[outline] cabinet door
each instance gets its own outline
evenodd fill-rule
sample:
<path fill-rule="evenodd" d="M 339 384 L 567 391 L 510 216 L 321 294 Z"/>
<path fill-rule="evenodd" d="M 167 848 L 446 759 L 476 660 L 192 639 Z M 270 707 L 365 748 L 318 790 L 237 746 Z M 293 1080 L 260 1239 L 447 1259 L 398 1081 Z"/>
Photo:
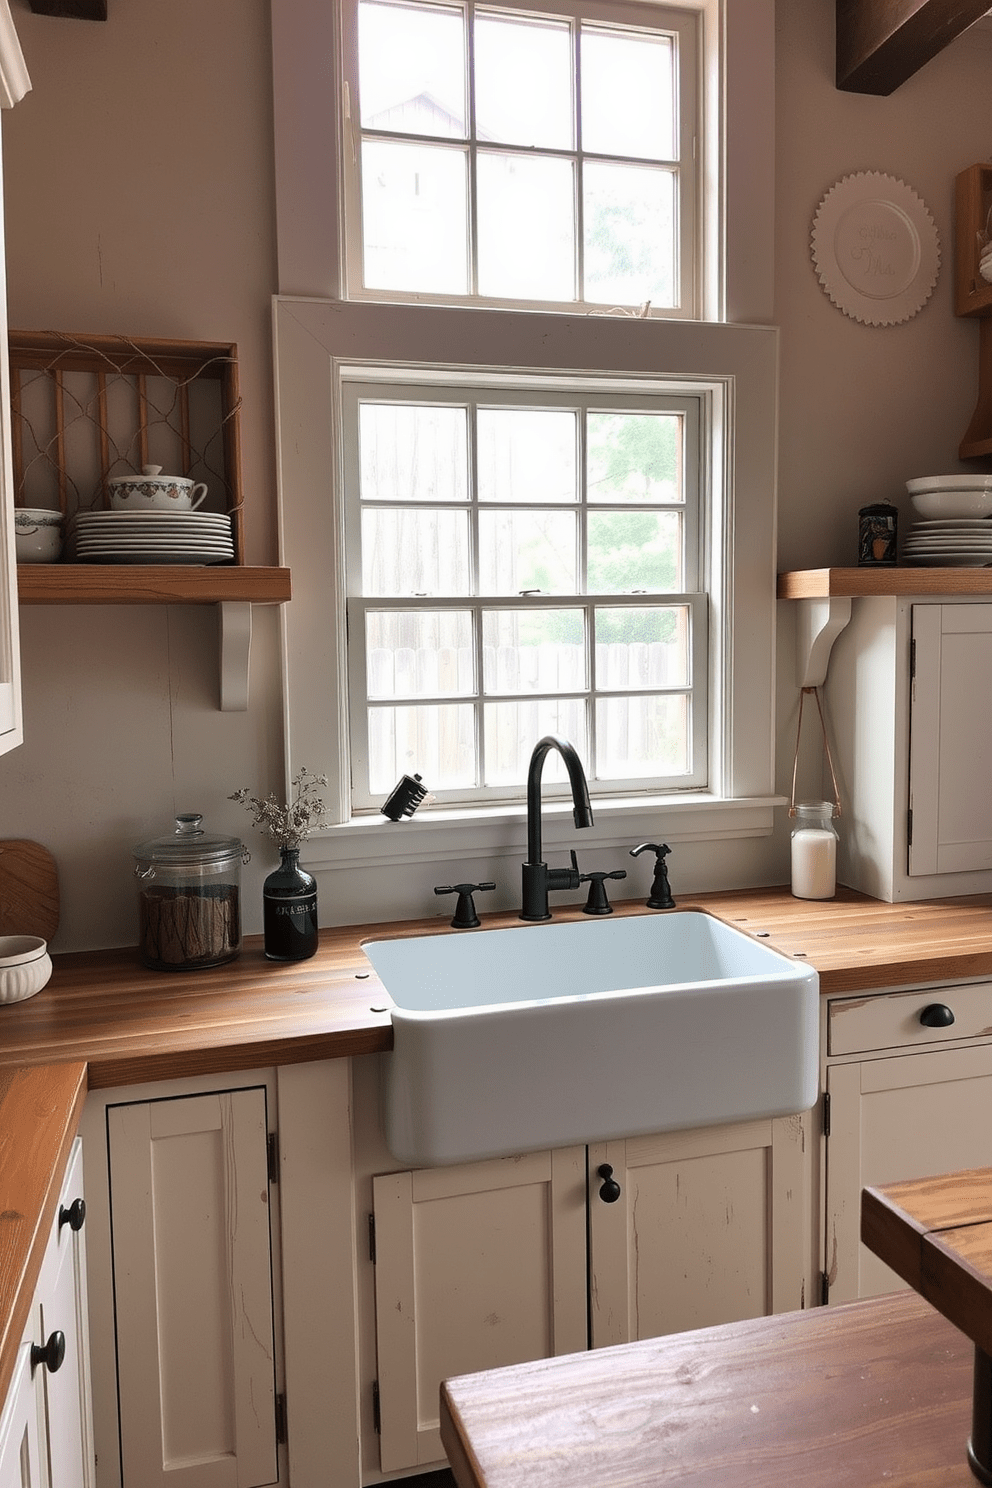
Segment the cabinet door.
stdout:
<path fill-rule="evenodd" d="M 992 775 L 992 603 L 969 603 L 953 605 L 913 605 L 912 627 L 915 661 L 911 711 L 910 788 L 912 831 L 909 853 L 909 875 L 951 873 L 992 868 L 992 793 L 981 786 Z"/>
<path fill-rule="evenodd" d="M 62 1332 L 66 1341 L 63 1362 L 54 1374 L 42 1365 L 35 1371 L 38 1387 L 43 1390 L 46 1405 L 48 1473 L 52 1488 L 92 1488 L 94 1477 L 89 1369 L 89 1352 L 85 1270 L 84 1227 L 74 1230 L 70 1222 L 60 1223 L 60 1215 L 76 1202 L 83 1203 L 82 1144 L 77 1137 L 60 1197 L 60 1205 L 36 1290 L 40 1312 L 40 1340 L 47 1340 L 54 1331 Z"/>
<path fill-rule="evenodd" d="M 277 1481 L 274 1366 L 265 1090 L 249 1089 L 108 1107 L 110 1190 L 124 1488 L 252 1488 Z"/>
<path fill-rule="evenodd" d="M 590 1312 L 594 1348 L 799 1308 L 804 1304 L 804 1121 L 796 1116 L 599 1144 L 589 1149 Z M 608 1163 L 622 1192 L 614 1202 L 606 1202 L 599 1168 Z"/>
<path fill-rule="evenodd" d="M 443 1378 L 586 1349 L 587 1344 L 585 1240 L 585 1148 L 574 1148 L 453 1167 L 387 1174 L 374 1179 L 376 1329 L 380 1415 L 380 1466 L 386 1472 L 441 1461 L 444 1456 L 439 1433 L 439 1386 Z"/>
<path fill-rule="evenodd" d="M 6 1402 L 0 1416 L 0 1488 L 45 1488 L 42 1464 L 42 1439 L 39 1416 L 39 1401 L 30 1366 L 30 1341 L 25 1341 L 20 1348 Z M 32 1308 L 32 1318 L 36 1317 L 37 1309 Z M 52 1488 L 58 1488 L 53 1479 Z"/>
<path fill-rule="evenodd" d="M 862 1187 L 970 1168 L 992 1166 L 992 1046 L 964 1049 L 931 1051 L 828 1068 L 826 1086 L 830 1099 L 830 1134 L 826 1141 L 825 1241 L 824 1260 L 829 1302 L 846 1302 L 895 1290 L 905 1285 L 897 1275 L 860 1243 L 860 1200 Z"/>

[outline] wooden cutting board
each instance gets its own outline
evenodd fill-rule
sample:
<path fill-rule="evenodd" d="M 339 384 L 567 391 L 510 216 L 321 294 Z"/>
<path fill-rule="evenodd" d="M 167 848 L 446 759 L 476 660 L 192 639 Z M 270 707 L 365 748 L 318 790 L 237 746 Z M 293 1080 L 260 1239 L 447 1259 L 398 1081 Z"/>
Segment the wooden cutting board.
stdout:
<path fill-rule="evenodd" d="M 60 903 L 57 866 L 50 852 L 40 844 L 26 839 L 0 839 L 0 934 L 22 934 L 39 936 L 50 942 L 59 927 Z"/>

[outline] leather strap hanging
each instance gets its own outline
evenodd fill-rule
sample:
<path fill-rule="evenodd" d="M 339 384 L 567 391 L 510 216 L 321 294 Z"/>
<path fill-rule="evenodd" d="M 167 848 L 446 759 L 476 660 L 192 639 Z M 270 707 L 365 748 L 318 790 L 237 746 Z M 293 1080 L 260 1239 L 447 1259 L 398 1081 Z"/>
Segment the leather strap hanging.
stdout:
<path fill-rule="evenodd" d="M 801 689 L 800 704 L 793 769 L 791 797 L 789 816 L 793 818 L 796 814 L 796 784 L 797 778 L 804 704 L 808 694 L 813 694 L 817 705 L 824 747 L 833 787 L 834 798 L 833 815 L 839 817 L 842 811 L 836 776 L 832 759 L 818 687 L 808 686 Z"/>

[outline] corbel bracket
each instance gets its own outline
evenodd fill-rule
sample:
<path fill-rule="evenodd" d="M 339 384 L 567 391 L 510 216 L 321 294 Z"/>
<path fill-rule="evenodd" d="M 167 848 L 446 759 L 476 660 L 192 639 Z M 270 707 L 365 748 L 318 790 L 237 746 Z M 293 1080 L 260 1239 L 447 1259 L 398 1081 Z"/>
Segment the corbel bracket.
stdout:
<path fill-rule="evenodd" d="M 821 686 L 825 682 L 831 650 L 835 639 L 850 621 L 852 602 L 851 597 L 831 597 L 827 598 L 806 598 L 797 601 L 797 633 L 796 644 L 797 666 L 797 683 L 800 688 Z"/>

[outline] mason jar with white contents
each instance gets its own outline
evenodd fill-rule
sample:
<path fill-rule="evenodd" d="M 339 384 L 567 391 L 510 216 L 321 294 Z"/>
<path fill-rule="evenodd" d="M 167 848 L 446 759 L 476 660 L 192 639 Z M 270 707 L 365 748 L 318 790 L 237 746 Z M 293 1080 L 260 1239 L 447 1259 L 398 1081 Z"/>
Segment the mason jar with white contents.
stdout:
<path fill-rule="evenodd" d="M 795 808 L 791 840 L 791 891 L 793 896 L 805 899 L 828 899 L 834 897 L 836 890 L 836 855 L 838 836 L 834 823 L 835 806 L 827 801 L 799 802 Z"/>

